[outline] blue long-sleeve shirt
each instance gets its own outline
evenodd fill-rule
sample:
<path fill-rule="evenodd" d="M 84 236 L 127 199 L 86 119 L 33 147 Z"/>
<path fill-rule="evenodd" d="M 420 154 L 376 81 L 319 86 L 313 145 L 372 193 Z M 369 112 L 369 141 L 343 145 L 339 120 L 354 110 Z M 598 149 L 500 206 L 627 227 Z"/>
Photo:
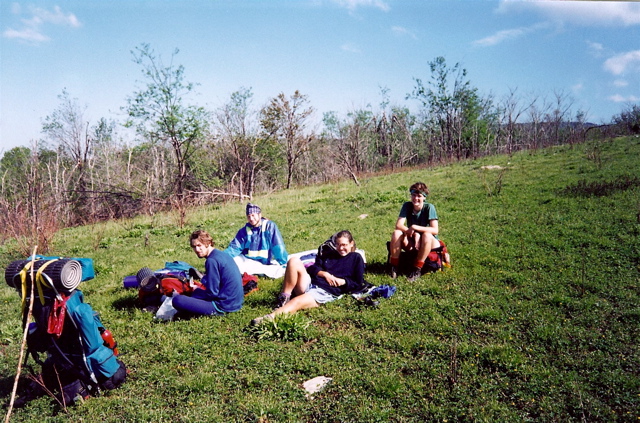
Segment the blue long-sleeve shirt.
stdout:
<path fill-rule="evenodd" d="M 205 272 L 201 280 L 207 293 L 204 299 L 214 302 L 216 307 L 221 311 L 226 312 L 231 312 L 240 310 L 244 301 L 244 295 L 242 281 L 242 277 L 236 264 L 230 256 L 221 250 L 215 249 L 209 255 L 205 262 Z"/>
<path fill-rule="evenodd" d="M 242 228 L 238 232 L 225 251 L 232 257 L 242 254 L 248 258 L 255 260 L 267 265 L 272 264 L 272 259 L 281 265 L 286 263 L 288 259 L 288 254 L 285 247 L 284 241 L 276 224 L 270 220 L 262 218 L 260 225 L 256 227 L 252 226 L 248 223 Z"/>

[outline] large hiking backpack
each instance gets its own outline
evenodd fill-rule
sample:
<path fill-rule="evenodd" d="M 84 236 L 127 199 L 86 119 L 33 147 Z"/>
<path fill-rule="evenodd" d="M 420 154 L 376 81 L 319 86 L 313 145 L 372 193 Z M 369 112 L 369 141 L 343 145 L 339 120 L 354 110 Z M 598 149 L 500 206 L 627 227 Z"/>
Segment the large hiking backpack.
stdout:
<path fill-rule="evenodd" d="M 199 279 L 201 276 L 197 270 L 186 263 L 182 262 L 166 262 L 166 268 L 154 271 L 147 267 L 143 267 L 137 272 L 136 277 L 139 286 L 138 297 L 138 303 L 143 307 L 161 305 L 163 296 L 170 296 L 175 292 L 188 295 L 192 294 L 194 289 L 202 288 L 203 286 L 199 281 L 194 279 L 193 276 Z"/>
<path fill-rule="evenodd" d="M 438 248 L 431 250 L 428 255 L 422 268 L 422 274 L 443 270 L 444 267 L 451 267 L 450 256 L 446 244 L 441 240 L 439 240 L 440 244 Z M 403 274 L 409 274 L 414 266 L 413 264 L 417 255 L 417 250 L 413 250 L 409 251 L 402 251 L 400 256 L 399 271 Z M 388 262 L 391 253 L 390 242 L 386 243 L 388 253 L 387 260 Z"/>
<path fill-rule="evenodd" d="M 123 363 L 116 358 L 117 347 L 102 323 L 98 315 L 89 304 L 84 303 L 82 291 L 75 290 L 68 296 L 61 294 L 62 299 L 55 296 L 47 296 L 43 305 L 39 300 L 34 302 L 33 314 L 35 322 L 31 324 L 27 340 L 29 351 L 36 362 L 41 364 L 43 381 L 47 389 L 58 394 L 60 400 L 68 404 L 74 403 L 79 397 L 85 398 L 91 395 L 98 395 L 101 389 L 115 389 L 126 380 L 126 369 Z M 38 355 L 43 352 L 48 355 L 43 363 Z"/>
<path fill-rule="evenodd" d="M 76 260 L 55 258 L 50 260 L 21 260 L 13 262 L 5 269 L 5 278 L 8 285 L 13 287 L 19 292 L 23 302 L 23 327 L 27 322 L 27 304 L 33 294 L 33 322 L 29 324 L 27 342 L 29 354 L 42 368 L 42 377 L 45 387 L 65 404 L 73 404 L 77 399 L 99 394 L 101 389 L 113 389 L 121 385 L 126 378 L 126 369 L 123 363 L 116 358 L 117 347 L 109 331 L 105 329 L 97 313 L 84 301 L 82 292 L 76 289 L 83 277 L 80 270 L 81 266 Z M 42 362 L 40 354 L 46 352 L 46 359 Z M 32 273 L 35 279 L 32 285 L 31 278 Z"/>

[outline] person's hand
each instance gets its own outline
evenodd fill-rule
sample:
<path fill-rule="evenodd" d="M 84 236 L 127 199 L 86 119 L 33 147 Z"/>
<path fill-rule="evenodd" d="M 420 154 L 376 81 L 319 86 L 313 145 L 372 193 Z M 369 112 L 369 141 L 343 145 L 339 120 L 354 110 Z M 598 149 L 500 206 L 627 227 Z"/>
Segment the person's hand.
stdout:
<path fill-rule="evenodd" d="M 188 271 L 188 275 L 192 278 L 197 280 L 201 280 L 203 276 L 203 274 L 199 271 L 196 269 L 192 267 L 190 267 Z"/>
<path fill-rule="evenodd" d="M 344 279 L 338 278 L 331 274 L 327 272 L 325 272 L 324 277 L 327 282 L 331 286 L 340 286 L 345 284 L 346 282 Z"/>
<path fill-rule="evenodd" d="M 412 227 L 408 227 L 407 232 L 406 230 L 405 234 L 407 237 L 412 237 L 414 235 L 415 231 Z"/>

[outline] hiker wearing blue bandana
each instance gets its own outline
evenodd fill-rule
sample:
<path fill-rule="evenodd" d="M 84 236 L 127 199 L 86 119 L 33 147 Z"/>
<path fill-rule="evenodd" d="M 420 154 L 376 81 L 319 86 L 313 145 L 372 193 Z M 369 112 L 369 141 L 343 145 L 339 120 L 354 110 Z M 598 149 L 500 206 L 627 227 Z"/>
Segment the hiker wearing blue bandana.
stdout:
<path fill-rule="evenodd" d="M 253 275 L 264 275 L 271 278 L 278 278 L 284 275 L 284 267 L 288 259 L 288 254 L 281 234 L 275 222 L 263 217 L 260 207 L 249 202 L 246 207 L 247 224 L 239 230 L 225 251 L 232 257 L 238 266 L 241 274 L 245 273 Z"/>
<path fill-rule="evenodd" d="M 390 276 L 395 279 L 398 274 L 398 268 L 401 251 L 418 251 L 413 264 L 413 268 L 407 279 L 412 282 L 420 278 L 424 263 L 431 250 L 441 247 L 438 238 L 438 219 L 435 206 L 426 202 L 429 191 L 427 186 L 421 182 L 416 182 L 410 188 L 411 201 L 405 202 L 402 207 L 393 232 L 390 244 Z"/>

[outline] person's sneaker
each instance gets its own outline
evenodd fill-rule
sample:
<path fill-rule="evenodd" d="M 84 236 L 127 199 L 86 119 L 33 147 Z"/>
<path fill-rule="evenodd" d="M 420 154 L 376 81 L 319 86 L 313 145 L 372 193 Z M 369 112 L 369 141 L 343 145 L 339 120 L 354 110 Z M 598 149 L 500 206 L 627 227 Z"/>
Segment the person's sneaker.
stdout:
<path fill-rule="evenodd" d="M 451 262 L 449 253 L 445 253 L 444 255 L 443 266 L 449 268 L 451 268 Z"/>
<path fill-rule="evenodd" d="M 275 309 L 280 308 L 282 307 L 290 301 L 291 297 L 290 295 L 286 295 L 285 293 L 280 293 L 277 298 Z"/>
<path fill-rule="evenodd" d="M 261 324 L 263 321 L 267 320 L 271 320 L 275 317 L 271 314 L 269 314 L 259 317 L 256 318 L 251 321 L 251 325 L 253 326 L 257 326 Z"/>
<path fill-rule="evenodd" d="M 392 279 L 396 279 L 398 276 L 398 271 L 396 266 L 391 266 L 390 268 L 389 275 Z"/>
<path fill-rule="evenodd" d="M 421 277 L 422 271 L 420 268 L 414 268 L 414 270 L 407 276 L 407 280 L 410 282 L 413 282 L 417 280 Z"/>

